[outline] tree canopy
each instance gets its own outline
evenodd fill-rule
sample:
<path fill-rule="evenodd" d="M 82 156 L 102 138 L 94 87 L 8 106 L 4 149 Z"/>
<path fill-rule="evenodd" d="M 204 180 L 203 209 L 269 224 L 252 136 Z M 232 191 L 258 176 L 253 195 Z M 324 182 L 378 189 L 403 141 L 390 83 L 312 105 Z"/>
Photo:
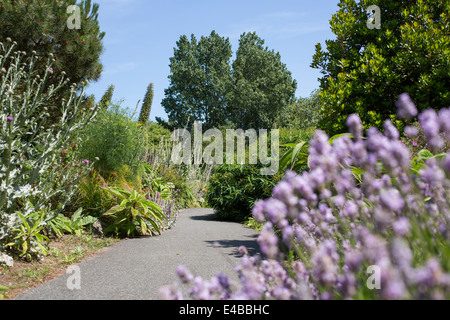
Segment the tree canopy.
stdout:
<path fill-rule="evenodd" d="M 450 51 L 449 22 L 450 2 L 446 0 L 409 0 L 405 1 L 391 0 L 341 0 L 339 4 L 340 8 L 330 21 L 332 31 L 336 35 L 336 39 L 326 41 L 326 50 L 318 43 L 311 67 L 321 70 L 323 76 L 320 80 L 321 96 L 324 117 L 320 126 L 331 134 L 340 133 L 346 130 L 345 122 L 349 114 L 358 113 L 366 127 L 373 126 L 381 127 L 385 118 L 395 119 L 396 108 L 395 102 L 401 93 L 407 92 L 417 104 L 420 110 L 431 108 L 440 108 L 450 106 Z M 373 13 L 366 11 L 373 4 L 380 8 L 381 29 L 369 28 L 368 23 Z"/>
<path fill-rule="evenodd" d="M 221 37 L 213 30 L 209 37 L 202 36 L 199 42 L 193 34 L 190 41 L 186 35 L 181 36 L 174 51 L 174 55 L 170 60 L 171 73 L 169 77 L 171 85 L 165 91 L 165 97 L 161 103 L 168 115 L 170 127 L 190 128 L 195 121 L 201 121 L 205 129 L 230 124 L 243 129 L 271 128 L 278 113 L 293 99 L 297 86 L 290 73 L 282 62 L 280 54 L 263 46 L 265 42 L 254 33 L 244 33 L 240 39 L 235 61 L 231 64 L 232 50 L 229 39 Z"/>
<path fill-rule="evenodd" d="M 229 105 L 231 116 L 231 121 L 236 124 L 238 128 L 248 129 L 271 128 L 276 118 L 283 109 L 293 100 L 297 86 L 296 81 L 292 79 L 291 72 L 287 70 L 286 65 L 282 63 L 280 54 L 264 46 L 264 40 L 258 37 L 256 33 L 244 33 L 240 39 L 235 61 L 233 63 L 233 89 L 230 95 Z"/>
<path fill-rule="evenodd" d="M 168 115 L 170 123 L 176 127 L 186 127 L 190 128 L 195 121 L 202 121 L 205 128 L 209 129 L 215 125 L 222 125 L 227 117 L 226 102 L 226 97 L 230 89 L 231 84 L 230 61 L 232 55 L 231 46 L 228 38 L 223 38 L 213 31 L 208 37 L 202 36 L 199 42 L 193 34 L 190 41 L 186 35 L 181 36 L 174 51 L 174 55 L 170 60 L 170 86 L 165 91 L 165 97 L 161 103 Z"/>

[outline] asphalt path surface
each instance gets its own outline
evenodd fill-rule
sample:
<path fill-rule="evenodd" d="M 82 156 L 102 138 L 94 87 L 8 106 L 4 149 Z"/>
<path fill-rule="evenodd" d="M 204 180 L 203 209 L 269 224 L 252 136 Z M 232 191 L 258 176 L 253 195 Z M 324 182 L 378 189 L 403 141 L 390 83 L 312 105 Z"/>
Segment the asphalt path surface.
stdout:
<path fill-rule="evenodd" d="M 159 236 L 124 240 L 113 245 L 101 253 L 77 265 L 79 278 L 80 288 L 69 288 L 68 283 L 75 273 L 68 273 L 38 287 L 24 292 L 17 297 L 18 300 L 153 300 L 158 299 L 158 290 L 161 286 L 177 282 L 176 269 L 179 265 L 184 265 L 189 268 L 194 275 L 209 279 L 219 271 L 225 273 L 232 279 L 237 280 L 237 276 L 233 269 L 240 262 L 241 256 L 238 250 L 241 245 L 246 246 L 250 254 L 258 254 L 257 232 L 238 223 L 224 222 L 213 220 L 213 209 L 188 209 L 181 212 L 174 227 Z"/>

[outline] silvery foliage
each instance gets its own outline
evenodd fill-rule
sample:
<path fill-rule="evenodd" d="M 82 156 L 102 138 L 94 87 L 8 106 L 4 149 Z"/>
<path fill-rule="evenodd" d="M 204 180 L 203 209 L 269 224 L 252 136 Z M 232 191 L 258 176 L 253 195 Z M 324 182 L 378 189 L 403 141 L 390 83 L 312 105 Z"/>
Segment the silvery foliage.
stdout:
<path fill-rule="evenodd" d="M 0 250 L 2 241 L 9 235 L 10 230 L 19 227 L 20 221 L 15 212 L 19 210 L 26 216 L 36 211 L 49 208 L 49 203 L 54 199 L 65 199 L 58 207 L 62 209 L 75 191 L 73 187 L 80 177 L 87 170 L 80 170 L 79 164 L 72 163 L 61 171 L 58 165 L 61 160 L 59 154 L 73 137 L 75 132 L 81 129 L 95 117 L 97 109 L 89 110 L 83 110 L 82 106 L 84 87 L 79 95 L 75 84 L 72 85 L 69 97 L 62 101 L 60 108 L 62 114 L 56 123 L 52 125 L 48 125 L 49 114 L 46 105 L 69 80 L 65 77 L 63 72 L 58 85 L 47 85 L 47 79 L 55 73 L 51 67 L 54 60 L 52 53 L 48 57 L 40 57 L 34 51 L 30 54 L 14 50 L 16 43 L 8 39 L 5 43 L 0 43 Z M 44 77 L 40 77 L 34 67 L 37 59 L 49 59 Z M 83 168 L 91 168 L 87 164 Z"/>

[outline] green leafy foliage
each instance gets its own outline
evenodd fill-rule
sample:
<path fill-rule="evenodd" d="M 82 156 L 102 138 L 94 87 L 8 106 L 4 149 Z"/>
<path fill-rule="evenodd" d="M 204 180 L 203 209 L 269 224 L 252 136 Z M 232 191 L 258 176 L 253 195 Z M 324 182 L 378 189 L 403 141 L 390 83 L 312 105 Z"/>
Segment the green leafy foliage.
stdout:
<path fill-rule="evenodd" d="M 285 172 L 286 170 L 290 170 L 298 172 L 307 165 L 308 155 L 308 141 L 301 141 L 298 143 L 291 143 L 281 146 L 289 149 L 283 154 L 283 155 L 280 161 L 280 171 Z"/>
<path fill-rule="evenodd" d="M 112 206 L 112 198 L 111 194 L 103 189 L 109 185 L 108 182 L 96 171 L 94 170 L 88 175 L 79 181 L 76 194 L 72 202 L 72 206 L 75 208 L 81 207 L 87 215 L 99 217 Z"/>
<path fill-rule="evenodd" d="M 208 205 L 215 209 L 217 217 L 222 219 L 242 222 L 251 215 L 251 211 L 256 201 L 267 198 L 271 196 L 271 191 L 280 178 L 278 175 L 274 176 L 267 176 L 261 175 L 260 167 L 251 165 L 221 165 L 216 168 L 214 173 L 209 180 L 206 198 Z"/>
<path fill-rule="evenodd" d="M 221 37 L 213 30 L 208 37 L 203 36 L 198 41 L 193 34 L 190 41 L 186 35 L 181 36 L 174 51 L 174 55 L 170 60 L 170 86 L 165 91 L 165 97 L 161 103 L 168 115 L 169 121 L 172 127 L 181 128 L 186 127 L 190 128 L 195 121 L 202 121 L 207 129 L 223 124 L 227 118 L 225 97 L 229 92 L 231 84 L 230 59 L 232 55 L 230 39 Z"/>
<path fill-rule="evenodd" d="M 45 256 L 48 252 L 48 248 L 49 238 L 41 233 L 45 227 L 42 223 L 45 217 L 45 213 L 40 214 L 38 219 L 34 219 L 31 217 L 25 217 L 21 212 L 16 212 L 21 221 L 20 227 L 11 231 L 13 237 L 13 242 L 8 243 L 6 246 L 17 250 L 20 252 L 20 256 L 25 258 L 29 261 L 42 255 Z"/>
<path fill-rule="evenodd" d="M 172 191 L 175 187 L 173 183 L 169 182 L 164 182 L 161 177 L 156 177 L 153 168 L 149 165 L 145 165 L 145 177 L 143 180 L 143 185 L 144 189 L 148 189 L 150 193 L 159 192 L 162 199 L 169 199 L 172 195 Z"/>
<path fill-rule="evenodd" d="M 4 294 L 2 293 L 6 292 L 7 293 L 9 289 L 10 288 L 0 285 L 0 301 L 4 299 Z"/>
<path fill-rule="evenodd" d="M 436 159 L 440 161 L 441 161 L 445 158 L 446 154 L 447 153 L 440 153 L 435 155 L 428 150 L 424 149 L 419 152 L 417 156 L 413 158 L 411 166 L 411 170 L 415 175 L 419 175 L 420 171 L 426 168 L 427 168 L 427 161 L 431 159 Z"/>
<path fill-rule="evenodd" d="M 293 100 L 297 85 L 296 81 L 292 79 L 291 73 L 287 68 L 285 64 L 281 62 L 281 55 L 273 50 L 269 50 L 268 47 L 264 47 L 264 41 L 254 32 L 242 34 L 239 41 L 239 47 L 236 53 L 236 58 L 232 65 L 233 81 L 233 88 L 230 93 L 228 105 L 230 109 L 230 119 L 232 123 L 236 124 L 238 128 L 247 129 L 263 129 L 272 128 L 275 120 L 283 109 Z"/>
<path fill-rule="evenodd" d="M 125 177 L 131 179 L 136 176 L 140 169 L 141 159 L 145 149 L 145 132 L 142 126 L 135 122 L 127 115 L 125 110 L 121 109 L 119 105 L 112 105 L 109 110 L 100 111 L 94 122 L 87 126 L 82 134 L 82 142 L 80 148 L 80 152 L 84 157 L 92 159 L 96 158 L 100 159 L 95 163 L 95 169 L 103 176 L 108 178 L 123 174 L 128 175 Z"/>
<path fill-rule="evenodd" d="M 166 218 L 163 213 L 159 205 L 151 201 L 145 199 L 145 195 L 137 192 L 136 190 L 129 191 L 120 187 L 110 187 L 105 189 L 117 198 L 117 203 L 104 214 L 106 216 L 111 216 L 114 218 L 114 222 L 104 230 L 107 232 L 111 232 L 122 237 L 126 237 L 151 234 L 152 236 L 156 232 L 160 234 L 161 229 L 163 226 L 163 222 Z"/>
<path fill-rule="evenodd" d="M 350 114 L 357 113 L 361 118 L 366 129 L 371 126 L 382 128 L 385 119 L 395 119 L 396 109 L 394 102 L 401 93 L 408 92 L 421 110 L 432 108 L 439 109 L 450 105 L 450 40 L 448 36 L 450 3 L 445 0 L 398 1 L 394 0 L 363 0 L 358 2 L 354 0 L 342 0 L 338 3 L 340 8 L 330 21 L 331 29 L 336 36 L 336 40 L 326 40 L 326 49 L 322 49 L 322 45 L 318 43 L 311 67 L 321 69 L 321 97 L 324 117 L 319 126 L 332 135 L 346 131 L 345 121 Z M 366 11 L 370 5 L 378 5 L 381 10 L 381 29 L 368 29 L 367 24 L 370 15 Z"/>
<path fill-rule="evenodd" d="M 76 133 L 84 128 L 96 116 L 96 110 L 84 110 L 82 106 L 83 100 L 83 89 L 79 97 L 74 84 L 68 94 L 69 99 L 60 105 L 61 116 L 57 119 L 56 124 L 47 129 L 50 117 L 46 105 L 69 81 L 65 78 L 60 76 L 58 86 L 48 85 L 48 81 L 51 76 L 52 60 L 48 59 L 45 75 L 39 78 L 35 71 L 35 65 L 37 58 L 34 53 L 28 56 L 24 52 L 16 51 L 16 44 L 9 39 L 4 43 L 0 43 L 0 116 L 0 245 L 3 248 L 3 241 L 12 229 L 18 229 L 18 218 L 16 212 L 20 212 L 27 218 L 31 213 L 44 209 L 62 211 L 73 194 L 76 183 L 90 171 L 93 161 L 81 160 L 75 149 L 66 149 L 75 139 Z M 36 117 L 37 112 L 40 116 Z"/>
<path fill-rule="evenodd" d="M 82 215 L 84 209 L 80 208 L 69 218 L 63 215 L 58 215 L 47 223 L 48 227 L 55 235 L 60 236 L 66 233 L 81 236 L 84 231 L 84 227 L 91 225 L 99 219 L 92 216 L 86 215 Z"/>
<path fill-rule="evenodd" d="M 322 117 L 320 109 L 322 108 L 320 97 L 320 93 L 317 89 L 311 93 L 310 97 L 304 98 L 296 98 L 285 107 L 278 115 L 276 122 L 278 126 L 282 127 L 293 128 L 297 129 L 304 130 L 311 127 L 318 127 L 320 121 Z"/>
<path fill-rule="evenodd" d="M 165 97 L 162 104 L 169 118 L 167 123 L 158 119 L 170 128 L 184 128 L 191 129 L 194 121 L 201 121 L 205 130 L 230 124 L 243 129 L 254 129 L 271 128 L 278 115 L 293 99 L 297 86 L 286 66 L 282 63 L 280 54 L 273 51 L 264 46 L 264 41 L 254 33 L 245 33 L 241 36 L 238 49 L 236 53 L 236 60 L 231 64 L 232 51 L 229 39 L 221 37 L 214 30 L 209 37 L 201 37 L 199 42 L 193 34 L 190 40 L 185 35 L 181 36 L 174 51 L 174 56 L 170 60 L 171 73 L 169 77 L 171 85 L 165 91 Z"/>

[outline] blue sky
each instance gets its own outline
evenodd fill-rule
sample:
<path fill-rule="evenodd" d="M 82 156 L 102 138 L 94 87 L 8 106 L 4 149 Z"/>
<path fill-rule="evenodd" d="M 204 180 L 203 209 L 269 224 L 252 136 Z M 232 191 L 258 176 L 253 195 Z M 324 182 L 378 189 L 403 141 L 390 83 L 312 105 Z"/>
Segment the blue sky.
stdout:
<path fill-rule="evenodd" d="M 168 77 L 170 73 L 169 58 L 173 56 L 173 50 L 181 35 L 195 34 L 197 38 L 208 35 L 214 30 L 221 36 L 230 38 L 233 52 L 237 50 L 239 37 L 242 33 L 256 31 L 270 49 L 280 52 L 282 61 L 292 73 L 293 77 L 298 83 L 297 97 L 307 97 L 318 85 L 319 71 L 310 67 L 316 44 L 334 38 L 329 25 L 330 18 L 338 9 L 338 0 L 167 0 L 163 1 L 145 0 L 95 0 L 100 5 L 99 18 L 101 30 L 107 33 L 103 41 L 105 50 L 101 57 L 104 69 L 100 80 L 90 85 L 87 90 L 88 95 L 94 93 L 98 101 L 111 83 L 115 85 L 114 101 L 123 100 L 122 106 L 135 110 L 138 100 L 142 100 L 149 82 L 154 82 L 155 94 L 150 118 L 160 117 L 168 119 L 160 103 L 164 97 L 164 91 L 169 85 Z"/>

